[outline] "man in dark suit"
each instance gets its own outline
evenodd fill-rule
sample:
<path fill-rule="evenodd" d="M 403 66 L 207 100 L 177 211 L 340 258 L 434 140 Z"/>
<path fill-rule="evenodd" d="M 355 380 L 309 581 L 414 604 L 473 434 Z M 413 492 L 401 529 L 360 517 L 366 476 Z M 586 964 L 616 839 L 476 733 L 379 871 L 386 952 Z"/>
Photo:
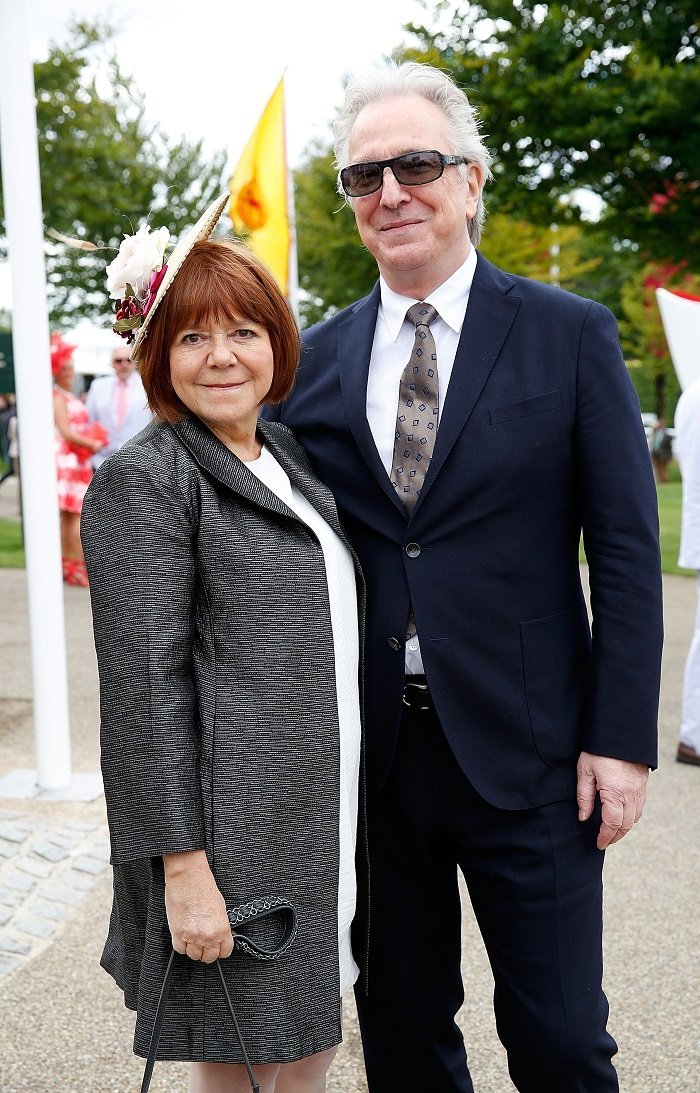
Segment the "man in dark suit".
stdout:
<path fill-rule="evenodd" d="M 333 493 L 365 571 L 368 588 L 365 698 L 371 893 L 369 991 L 357 996 L 370 1093 L 469 1093 L 473 1088 L 455 1015 L 462 1001 L 458 870 L 462 870 L 494 973 L 496 1022 L 516 1089 L 533 1093 L 618 1090 L 601 977 L 603 849 L 623 837 L 642 813 L 649 769 L 656 764 L 656 726 L 662 632 L 656 497 L 639 407 L 622 358 L 614 318 L 599 304 L 499 271 L 476 253 L 483 220 L 482 188 L 490 172 L 490 158 L 468 99 L 445 75 L 425 65 L 394 66 L 350 83 L 336 125 L 336 157 L 362 241 L 377 261 L 381 279 L 368 297 L 307 332 L 296 389 L 275 415 L 292 428 Z M 577 559 L 581 530 L 589 563 L 593 624 L 591 637 Z"/>

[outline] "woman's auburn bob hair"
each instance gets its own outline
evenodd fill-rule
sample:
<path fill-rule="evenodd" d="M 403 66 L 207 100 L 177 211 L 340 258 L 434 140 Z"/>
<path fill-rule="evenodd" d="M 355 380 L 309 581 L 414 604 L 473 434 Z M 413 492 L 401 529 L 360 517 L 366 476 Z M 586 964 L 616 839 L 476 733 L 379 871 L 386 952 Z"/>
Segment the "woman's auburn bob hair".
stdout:
<path fill-rule="evenodd" d="M 175 392 L 171 382 L 169 355 L 174 339 L 180 331 L 209 322 L 237 322 L 242 319 L 256 322 L 267 329 L 273 353 L 273 378 L 271 387 L 263 402 L 272 404 L 282 402 L 292 389 L 299 361 L 301 344 L 299 331 L 289 304 L 266 266 L 243 245 L 227 241 L 206 240 L 195 244 L 178 272 L 150 322 L 148 333 L 139 352 L 138 368 L 152 413 L 159 419 L 175 424 L 189 413 Z"/>

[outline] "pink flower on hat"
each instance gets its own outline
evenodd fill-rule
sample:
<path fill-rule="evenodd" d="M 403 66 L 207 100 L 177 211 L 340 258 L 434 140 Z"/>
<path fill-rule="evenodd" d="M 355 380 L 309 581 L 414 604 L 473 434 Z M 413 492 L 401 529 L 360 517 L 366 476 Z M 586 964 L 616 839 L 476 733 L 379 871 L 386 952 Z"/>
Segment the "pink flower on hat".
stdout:
<path fill-rule="evenodd" d="M 148 290 L 148 297 L 142 311 L 143 319 L 148 314 L 155 300 L 159 286 L 163 280 L 167 270 L 167 264 L 164 264 L 161 269 L 152 275 Z"/>
<path fill-rule="evenodd" d="M 128 296 L 135 296 L 141 303 L 145 302 L 153 274 L 161 269 L 164 259 L 164 254 L 170 238 L 170 231 L 164 226 L 152 232 L 148 225 L 143 225 L 134 235 L 125 237 L 122 241 L 116 258 L 107 267 L 107 286 L 111 300 L 120 300 Z"/>

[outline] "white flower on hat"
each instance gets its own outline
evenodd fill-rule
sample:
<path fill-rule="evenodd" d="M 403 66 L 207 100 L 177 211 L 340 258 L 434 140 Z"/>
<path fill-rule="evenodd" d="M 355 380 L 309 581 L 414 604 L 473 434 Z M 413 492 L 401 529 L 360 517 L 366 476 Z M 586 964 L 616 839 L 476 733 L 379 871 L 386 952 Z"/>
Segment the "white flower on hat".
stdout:
<path fill-rule="evenodd" d="M 165 251 L 169 243 L 171 233 L 164 226 L 152 232 L 148 225 L 143 225 L 134 235 L 125 237 L 122 241 L 117 256 L 107 267 L 107 287 L 111 299 L 118 300 L 133 295 L 143 302 L 147 297 L 151 278 L 163 265 Z"/>

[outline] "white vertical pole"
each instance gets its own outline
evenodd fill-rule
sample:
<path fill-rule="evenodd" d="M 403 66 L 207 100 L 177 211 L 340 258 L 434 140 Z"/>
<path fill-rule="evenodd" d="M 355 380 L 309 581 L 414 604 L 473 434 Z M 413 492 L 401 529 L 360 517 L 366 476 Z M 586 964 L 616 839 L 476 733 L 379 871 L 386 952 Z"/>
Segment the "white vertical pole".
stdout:
<path fill-rule="evenodd" d="M 560 246 L 557 240 L 558 224 L 554 222 L 550 224 L 551 242 L 549 250 L 550 260 L 550 266 L 549 270 L 550 284 L 559 287 L 560 268 L 559 264 Z"/>
<path fill-rule="evenodd" d="M 71 783 L 71 767 L 61 559 L 54 447 L 54 423 L 49 348 L 49 330 L 44 263 L 43 232 L 33 71 L 29 54 L 26 4 L 13 0 L 0 0 L 0 147 L 6 227 L 12 283 L 13 309 L 13 345 L 18 411 L 22 496 L 29 607 L 37 779 L 39 789 L 60 789 Z"/>

